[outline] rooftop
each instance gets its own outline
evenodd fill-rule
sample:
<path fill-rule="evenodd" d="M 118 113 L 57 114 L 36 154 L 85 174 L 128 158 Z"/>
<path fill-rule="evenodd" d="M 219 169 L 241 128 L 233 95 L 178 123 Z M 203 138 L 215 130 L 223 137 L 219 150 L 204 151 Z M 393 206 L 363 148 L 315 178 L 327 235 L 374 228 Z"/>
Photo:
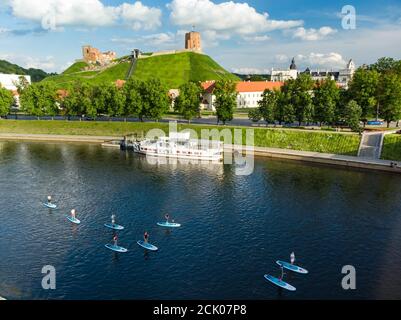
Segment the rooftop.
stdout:
<path fill-rule="evenodd" d="M 284 84 L 284 82 L 261 81 L 243 81 L 241 82 L 237 82 L 236 88 L 237 92 L 262 92 L 266 90 L 266 89 L 271 90 L 276 90 L 281 88 Z M 215 87 L 215 81 L 205 81 L 207 82 L 202 82 L 202 86 L 206 93 L 212 93 Z"/>

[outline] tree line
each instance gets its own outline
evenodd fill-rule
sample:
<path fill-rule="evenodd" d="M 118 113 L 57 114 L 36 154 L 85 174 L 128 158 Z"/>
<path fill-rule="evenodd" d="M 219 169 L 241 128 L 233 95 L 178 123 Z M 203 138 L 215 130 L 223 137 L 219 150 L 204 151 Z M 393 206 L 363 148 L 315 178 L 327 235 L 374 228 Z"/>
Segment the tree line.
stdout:
<path fill-rule="evenodd" d="M 249 118 L 256 122 L 263 120 L 269 124 L 281 123 L 290 124 L 296 122 L 300 125 L 304 123 L 316 123 L 334 126 L 341 124 L 346 124 L 354 131 L 361 131 L 360 123 L 366 124 L 369 118 L 379 118 L 385 120 L 388 127 L 392 121 L 399 121 L 401 117 L 401 62 L 390 58 L 381 58 L 374 64 L 357 69 L 347 90 L 338 87 L 334 80 L 329 79 L 319 82 L 314 82 L 308 74 L 302 74 L 295 80 L 286 81 L 280 91 L 274 91 L 266 90 L 258 104 L 259 108 L 249 111 Z"/>
<path fill-rule="evenodd" d="M 353 131 L 361 131 L 360 123 L 366 124 L 369 118 L 376 117 L 383 119 L 388 123 L 401 119 L 401 62 L 390 58 L 381 58 L 374 64 L 357 69 L 347 91 L 338 87 L 335 81 L 329 78 L 317 83 L 307 74 L 302 74 L 295 80 L 286 81 L 280 91 L 265 90 L 256 108 L 249 111 L 249 118 L 256 122 L 263 120 L 268 124 L 289 124 L 298 123 L 298 125 L 316 123 L 322 125 L 335 126 L 341 124 L 348 125 Z M 79 81 L 69 85 L 63 90 L 58 90 L 53 82 L 42 82 L 29 85 L 22 79 L 18 87 L 22 112 L 39 117 L 62 115 L 67 117 L 76 116 L 84 116 L 95 118 L 100 115 L 124 117 L 135 116 L 142 120 L 147 119 L 159 120 L 172 108 L 189 121 L 195 117 L 200 116 L 203 88 L 199 82 L 188 82 L 179 87 L 180 95 L 173 100 L 169 95 L 168 89 L 158 78 L 142 81 L 131 79 L 120 88 L 113 84 L 91 84 Z M 217 81 L 213 91 L 215 108 L 218 122 L 225 123 L 232 120 L 237 106 L 236 82 L 228 81 Z M 11 92 L 0 88 L 0 117 L 9 114 L 13 98 Z"/>
<path fill-rule="evenodd" d="M 20 98 L 21 111 L 37 117 L 62 115 L 68 117 L 74 116 L 95 118 L 101 115 L 120 117 L 136 116 L 142 120 L 146 118 L 157 120 L 161 119 L 165 113 L 169 110 L 171 103 L 168 93 L 168 89 L 157 79 L 151 79 L 147 81 L 139 81 L 132 79 L 125 83 L 121 88 L 112 83 L 108 84 L 101 84 L 97 85 L 78 81 L 66 86 L 64 90 L 59 90 L 55 84 L 51 82 L 44 82 L 29 84 L 21 82 L 18 86 L 18 90 Z M 10 111 L 6 106 L 4 114 Z"/>

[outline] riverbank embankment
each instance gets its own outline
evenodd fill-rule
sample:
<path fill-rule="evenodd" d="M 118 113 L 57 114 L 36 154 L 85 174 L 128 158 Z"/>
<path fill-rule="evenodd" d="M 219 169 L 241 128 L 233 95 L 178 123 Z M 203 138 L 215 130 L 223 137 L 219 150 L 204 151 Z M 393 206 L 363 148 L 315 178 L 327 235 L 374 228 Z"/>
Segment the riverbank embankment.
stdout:
<path fill-rule="evenodd" d="M 401 174 L 401 162 L 397 162 L 388 160 L 371 159 L 360 157 L 325 153 L 274 148 L 256 147 L 246 147 L 229 145 L 225 145 L 225 151 L 232 151 L 237 150 L 249 154 L 253 152 L 253 155 L 275 159 L 282 159 L 316 163 L 320 164 L 333 165 L 354 168 L 383 171 Z M 72 143 L 91 143 L 100 144 L 106 147 L 119 148 L 119 145 L 115 143 L 123 137 L 107 136 L 71 135 L 28 134 L 4 133 L 0 133 L 0 141 L 26 141 L 49 142 Z"/>

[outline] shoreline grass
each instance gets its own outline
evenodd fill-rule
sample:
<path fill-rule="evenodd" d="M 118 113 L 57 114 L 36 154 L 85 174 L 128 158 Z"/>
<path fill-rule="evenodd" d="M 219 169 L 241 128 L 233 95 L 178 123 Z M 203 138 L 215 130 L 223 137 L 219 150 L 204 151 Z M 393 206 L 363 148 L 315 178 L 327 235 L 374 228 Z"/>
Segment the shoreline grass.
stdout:
<path fill-rule="evenodd" d="M 250 129 L 253 134 L 255 146 L 317 152 L 345 155 L 357 155 L 360 139 L 359 135 L 317 131 L 303 131 L 287 129 L 259 128 L 251 128 L 231 126 L 201 125 L 197 124 L 178 124 L 177 126 L 179 131 L 186 129 L 193 129 L 201 138 L 201 129 L 216 129 L 220 132 L 224 129 L 229 129 L 233 134 L 235 130 L 242 130 L 242 144 L 246 144 L 246 131 Z M 167 133 L 169 128 L 169 123 L 153 122 L 123 122 L 69 121 L 35 120 L 0 120 L 0 133 L 35 134 L 64 135 L 112 136 L 119 137 L 132 134 L 145 135 L 150 129 L 160 129 Z"/>
<path fill-rule="evenodd" d="M 384 140 L 382 152 L 381 159 L 386 160 L 388 160 L 401 161 L 401 135 L 397 134 L 387 134 L 389 135 L 385 135 Z"/>

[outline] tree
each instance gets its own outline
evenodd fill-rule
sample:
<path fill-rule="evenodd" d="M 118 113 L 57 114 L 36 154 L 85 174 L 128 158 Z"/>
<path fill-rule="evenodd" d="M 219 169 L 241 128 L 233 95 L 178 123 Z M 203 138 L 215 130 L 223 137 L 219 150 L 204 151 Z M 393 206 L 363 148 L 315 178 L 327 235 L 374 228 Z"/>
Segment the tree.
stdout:
<path fill-rule="evenodd" d="M 313 118 L 313 108 L 311 92 L 313 88 L 314 84 L 313 80 L 309 74 L 302 74 L 295 80 L 292 79 L 286 82 L 282 89 L 287 99 L 287 103 L 293 106 L 295 114 L 296 119 L 300 126 L 304 122 L 310 122 Z"/>
<path fill-rule="evenodd" d="M 398 121 L 401 117 L 401 77 L 393 73 L 388 73 L 383 75 L 380 83 L 378 96 L 378 100 L 380 107 L 380 115 L 387 123 L 387 127 L 389 127 L 391 121 Z"/>
<path fill-rule="evenodd" d="M 379 84 L 379 80 L 380 74 L 375 70 L 371 70 L 360 68 L 355 73 L 349 87 L 349 95 L 362 109 L 361 119 L 365 126 L 369 117 L 375 113 L 374 107 L 378 106 L 377 105 L 377 89 Z"/>
<path fill-rule="evenodd" d="M 296 114 L 294 106 L 291 104 L 286 103 L 286 104 L 283 105 L 282 111 L 283 115 L 282 120 L 285 124 L 293 124 L 296 119 Z"/>
<path fill-rule="evenodd" d="M 257 109 L 253 109 L 249 110 L 248 114 L 248 118 L 253 122 L 255 123 L 259 122 L 262 118 L 262 116 L 259 108 L 255 108 Z"/>
<path fill-rule="evenodd" d="M 350 101 L 349 101 L 345 107 L 344 114 L 345 121 L 352 131 L 361 133 L 360 119 L 362 115 L 362 108 L 358 105 L 356 101 L 352 100 Z"/>
<path fill-rule="evenodd" d="M 41 83 L 32 84 L 26 87 L 21 91 L 20 98 L 20 102 L 22 110 L 29 114 L 34 115 L 38 117 L 45 115 L 56 115 L 58 112 L 57 98 L 55 85 L 47 82 Z"/>
<path fill-rule="evenodd" d="M 125 110 L 126 96 L 123 89 L 118 88 L 116 85 L 112 84 L 112 85 L 108 86 L 107 91 L 106 107 L 106 111 L 109 116 L 121 116 L 125 114 Z"/>
<path fill-rule="evenodd" d="M 318 122 L 321 126 L 323 122 L 329 124 L 334 124 L 337 118 L 337 108 L 340 98 L 340 92 L 335 81 L 336 80 L 326 79 L 315 86 L 313 98 L 314 112 L 314 120 Z"/>
<path fill-rule="evenodd" d="M 27 88 L 30 84 L 25 77 L 21 76 L 20 76 L 17 84 L 16 85 L 18 94 L 21 95 L 22 91 Z"/>
<path fill-rule="evenodd" d="M 253 74 L 254 75 L 250 75 L 249 80 L 252 81 L 264 81 L 266 80 L 263 75 L 259 75 Z"/>
<path fill-rule="evenodd" d="M 168 111 L 171 105 L 170 99 L 168 95 L 168 89 L 163 85 L 159 79 L 151 79 L 141 83 L 140 91 L 141 99 L 143 106 L 139 115 L 141 120 L 145 117 L 156 120 L 160 120 Z"/>
<path fill-rule="evenodd" d="M 276 109 L 274 115 L 274 120 L 279 122 L 280 125 L 287 120 L 289 119 L 285 116 L 286 112 L 290 111 L 290 112 L 293 117 L 294 112 L 293 107 L 289 108 L 290 109 L 289 111 L 287 107 L 288 103 L 287 93 L 282 91 L 276 91 L 276 95 L 277 99 Z"/>
<path fill-rule="evenodd" d="M 375 63 L 369 66 L 369 69 L 377 71 L 379 73 L 383 74 L 389 72 L 393 72 L 397 69 L 399 65 L 399 61 L 389 57 L 382 57 Z"/>
<path fill-rule="evenodd" d="M 125 106 L 123 110 L 123 114 L 126 118 L 131 115 L 136 115 L 139 117 L 142 113 L 142 109 L 143 107 L 142 102 L 142 98 L 140 90 L 142 82 L 130 78 L 125 84 L 123 88 L 123 92 L 125 97 Z"/>
<path fill-rule="evenodd" d="M 90 108 L 88 114 L 91 114 L 92 117 L 94 112 L 95 113 L 94 117 L 98 114 L 110 114 L 109 112 L 109 108 L 108 104 L 110 100 L 110 87 L 115 85 L 111 84 L 103 84 L 92 87 L 91 97 L 92 95 L 92 101 L 91 105 L 94 106 Z"/>
<path fill-rule="evenodd" d="M 68 91 L 69 93 L 63 102 L 64 111 L 66 115 L 71 116 L 78 116 L 82 117 L 83 115 L 96 116 L 97 112 L 96 106 L 92 104 L 93 92 L 92 88 L 89 84 L 78 81 L 73 84 Z"/>
<path fill-rule="evenodd" d="M 188 82 L 180 86 L 179 91 L 179 96 L 175 100 L 174 108 L 176 112 L 180 113 L 184 118 L 188 120 L 188 122 L 197 115 L 199 114 L 200 110 L 200 99 L 202 91 L 203 90 L 199 83 L 192 82 Z"/>
<path fill-rule="evenodd" d="M 236 83 L 232 81 L 227 81 L 221 80 L 223 81 L 217 81 L 215 87 L 214 93 L 216 98 L 215 101 L 216 111 L 218 122 L 222 121 L 225 126 L 227 121 L 232 121 L 233 117 L 234 110 L 237 104 L 236 100 L 237 98 Z"/>
<path fill-rule="evenodd" d="M 262 95 L 262 99 L 258 102 L 259 107 L 259 111 L 262 117 L 268 124 L 270 123 L 274 123 L 275 119 L 275 113 L 277 108 L 278 100 L 278 95 L 276 91 L 274 91 L 266 89 L 263 93 Z"/>
<path fill-rule="evenodd" d="M 57 90 L 55 84 L 51 82 L 47 82 L 42 84 L 44 85 L 43 86 L 39 86 L 39 90 L 42 90 L 42 94 L 44 95 L 43 99 L 47 102 L 44 107 L 44 111 L 46 115 L 53 117 L 59 114 L 60 111 L 59 106 L 57 94 Z"/>
<path fill-rule="evenodd" d="M 14 100 L 12 93 L 8 90 L 4 88 L 0 87 L 0 117 L 5 116 L 7 116 L 10 112 L 12 104 L 13 106 Z"/>

